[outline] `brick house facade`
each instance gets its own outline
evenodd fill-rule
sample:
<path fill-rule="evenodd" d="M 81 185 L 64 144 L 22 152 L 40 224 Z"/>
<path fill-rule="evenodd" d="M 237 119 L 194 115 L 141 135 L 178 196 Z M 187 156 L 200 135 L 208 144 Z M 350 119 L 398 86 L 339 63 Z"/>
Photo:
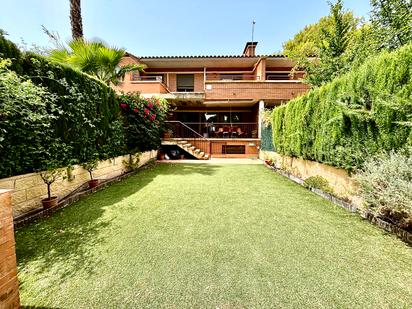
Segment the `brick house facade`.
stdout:
<path fill-rule="evenodd" d="M 179 140 L 191 140 L 191 147 L 196 146 L 205 157 L 253 157 L 257 156 L 260 144 L 260 110 L 282 104 L 308 90 L 308 86 L 300 82 L 304 72 L 291 72 L 294 65 L 293 61 L 282 55 L 274 55 L 262 56 L 255 54 L 256 42 L 247 42 L 242 55 L 226 56 L 163 56 L 137 57 L 129 53 L 122 59 L 122 64 L 141 64 L 145 66 L 144 72 L 131 72 L 126 74 L 124 79 L 115 90 L 126 92 L 139 92 L 143 97 L 159 96 L 164 97 L 174 106 L 173 111 L 169 119 L 172 125 L 172 137 L 168 137 L 165 142 L 178 144 Z M 202 147 L 198 145 L 201 139 L 209 141 L 208 146 Z"/>

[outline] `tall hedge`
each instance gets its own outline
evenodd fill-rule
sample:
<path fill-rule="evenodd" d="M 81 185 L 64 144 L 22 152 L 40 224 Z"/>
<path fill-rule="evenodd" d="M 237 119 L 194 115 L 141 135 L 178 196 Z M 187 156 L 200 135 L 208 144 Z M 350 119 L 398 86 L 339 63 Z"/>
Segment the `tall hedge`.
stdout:
<path fill-rule="evenodd" d="M 66 66 L 54 63 L 43 57 L 32 53 L 26 53 L 22 66 L 24 74 L 36 84 L 42 85 L 51 93 L 57 96 L 57 104 L 63 111 L 55 123 L 57 134 L 69 148 L 68 158 L 86 160 L 96 152 L 101 159 L 112 157 L 125 152 L 124 141 L 125 137 L 122 131 L 122 124 L 119 106 L 115 92 L 108 86 L 97 79 Z"/>
<path fill-rule="evenodd" d="M 21 52 L 17 46 L 12 42 L 11 41 L 6 39 L 4 35 L 5 32 L 1 29 L 0 30 L 0 58 L 6 59 L 10 59 L 13 61 L 12 62 L 10 66 L 13 70 L 19 73 L 23 72 L 22 71 L 21 63 L 22 61 L 22 56 Z"/>
<path fill-rule="evenodd" d="M 278 153 L 321 162 L 350 170 L 361 166 L 367 157 L 382 151 L 402 148 L 412 144 L 412 43 L 391 53 L 385 52 L 374 58 L 369 59 L 361 66 L 323 86 L 314 89 L 302 96 L 292 100 L 288 104 L 274 109 L 272 116 L 273 142 Z"/>
<path fill-rule="evenodd" d="M 20 61 L 23 74 L 19 77 L 14 77 L 9 73 L 3 71 L 0 86 L 2 93 L 0 97 L 0 115 L 4 118 L 0 126 L 3 138 L 0 142 L 0 154 L 2 161 L 0 168 L 0 178 L 23 173 L 85 162 L 96 158 L 105 159 L 126 153 L 125 133 L 123 126 L 122 118 L 115 92 L 105 84 L 87 75 L 65 66 L 53 63 L 38 55 L 28 53 L 22 55 Z M 21 85 L 12 86 L 10 79 L 19 81 Z"/>

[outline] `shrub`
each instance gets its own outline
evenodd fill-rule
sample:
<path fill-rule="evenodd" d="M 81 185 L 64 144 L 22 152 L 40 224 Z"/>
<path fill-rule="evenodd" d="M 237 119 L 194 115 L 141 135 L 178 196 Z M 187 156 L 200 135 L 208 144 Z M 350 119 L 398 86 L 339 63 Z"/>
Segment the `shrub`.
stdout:
<path fill-rule="evenodd" d="M 86 162 L 97 153 L 100 160 L 126 153 L 124 133 L 122 125 L 122 120 L 114 91 L 103 83 L 82 73 L 61 65 L 52 63 L 40 56 L 29 53 L 23 56 L 22 67 L 25 75 L 19 77 L 13 72 L 3 70 L 1 74 L 0 115 L 4 119 L 1 124 L 2 137 L 0 153 L 3 163 L 0 168 L 0 178 L 18 174 L 36 171 L 44 168 L 42 161 L 55 161 L 59 167 Z"/>
<path fill-rule="evenodd" d="M 167 113 L 167 101 L 158 99 L 143 100 L 139 95 L 120 96 L 120 105 L 127 104 L 127 108 L 119 109 L 119 100 L 113 89 L 95 78 L 64 65 L 54 63 L 43 57 L 32 53 L 19 54 L 18 48 L 12 60 L 2 61 L 0 67 L 0 156 L 2 160 L 0 167 L 0 178 L 41 170 L 47 170 L 51 161 L 56 168 L 98 160 L 106 159 L 127 153 L 157 149 L 160 144 L 160 136 Z M 0 35 L 0 55 L 11 55 L 6 46 L 15 46 Z M 12 71 L 17 60 L 21 70 Z M 6 68 L 7 63 L 10 69 Z"/>
<path fill-rule="evenodd" d="M 385 52 L 374 58 L 369 59 L 361 66 L 323 86 L 314 89 L 302 96 L 292 100 L 286 105 L 274 109 L 272 116 L 273 142 L 277 152 L 283 154 L 321 162 L 350 170 L 361 167 L 366 158 L 383 150 L 399 149 L 412 144 L 412 68 L 412 43 L 391 53 Z"/>
<path fill-rule="evenodd" d="M 138 94 L 130 93 L 119 95 L 119 105 L 122 111 L 125 126 L 127 147 L 131 153 L 149 151 L 147 150 L 157 149 L 160 144 L 161 135 L 164 129 L 164 122 L 167 116 L 168 108 L 168 104 L 166 100 L 158 98 L 141 98 Z"/>
<path fill-rule="evenodd" d="M 18 73 L 22 73 L 22 55 L 19 49 L 14 43 L 9 40 L 8 41 L 5 37 L 5 33 L 4 31 L 0 29 L 0 58 L 7 59 L 12 59 L 12 63 L 10 64 L 10 68 Z"/>
<path fill-rule="evenodd" d="M 366 161 L 363 169 L 358 172 L 355 178 L 359 185 L 359 193 L 368 209 L 407 230 L 412 231 L 412 149 L 403 154 L 392 152 L 375 156 Z"/>
<path fill-rule="evenodd" d="M 334 192 L 333 188 L 329 185 L 329 183 L 324 177 L 317 175 L 316 176 L 312 176 L 305 179 L 304 181 L 304 185 L 307 187 L 316 188 L 328 193 L 333 194 Z"/>
<path fill-rule="evenodd" d="M 9 176 L 39 169 L 48 169 L 49 163 L 58 161 L 58 154 L 63 153 L 67 150 L 67 146 L 55 133 L 53 127 L 61 112 L 61 110 L 56 103 L 58 99 L 53 94 L 49 93 L 45 87 L 35 85 L 29 80 L 23 80 L 14 72 L 9 70 L 7 66 L 10 62 L 4 60 L 0 62 L 0 155 L 1 159 L 0 170 L 0 177 Z"/>
<path fill-rule="evenodd" d="M 63 161 L 65 165 L 69 163 L 82 163 L 94 158 L 96 152 L 99 159 L 105 159 L 125 153 L 125 137 L 122 128 L 122 121 L 115 92 L 102 82 L 85 74 L 64 65 L 54 63 L 43 57 L 28 52 L 23 59 L 23 70 L 26 76 L 31 79 L 34 83 L 41 84 L 58 97 L 57 104 L 62 111 L 55 123 L 55 129 L 63 142 L 68 145 L 69 151 Z M 76 162 L 68 162 L 72 159 Z"/>

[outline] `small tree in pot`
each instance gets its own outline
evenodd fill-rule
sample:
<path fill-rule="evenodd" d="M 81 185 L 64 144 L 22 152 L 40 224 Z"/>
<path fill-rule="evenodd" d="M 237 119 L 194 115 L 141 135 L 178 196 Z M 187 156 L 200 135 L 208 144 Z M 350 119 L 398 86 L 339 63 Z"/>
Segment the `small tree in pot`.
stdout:
<path fill-rule="evenodd" d="M 45 209 L 57 206 L 58 202 L 58 197 L 56 196 L 52 196 L 51 193 L 51 185 L 62 176 L 62 171 L 55 168 L 50 167 L 49 169 L 40 173 L 40 175 L 43 181 L 47 186 L 47 194 L 48 194 L 47 198 L 42 200 L 42 204 Z"/>
<path fill-rule="evenodd" d="M 93 188 L 97 186 L 99 183 L 99 179 L 94 179 L 93 176 L 93 172 L 97 167 L 99 162 L 97 158 L 94 158 L 90 160 L 83 164 L 82 165 L 83 168 L 88 171 L 90 176 L 90 181 L 89 179 L 88 184 L 89 188 Z"/>

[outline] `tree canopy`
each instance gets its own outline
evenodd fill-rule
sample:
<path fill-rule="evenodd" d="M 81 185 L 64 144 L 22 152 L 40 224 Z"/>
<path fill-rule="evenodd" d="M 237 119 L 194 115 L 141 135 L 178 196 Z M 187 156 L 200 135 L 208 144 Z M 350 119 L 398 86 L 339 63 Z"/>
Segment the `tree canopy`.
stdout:
<path fill-rule="evenodd" d="M 143 70 L 143 65 L 120 65 L 121 60 L 125 54 L 125 50 L 120 48 L 112 47 L 107 46 L 103 41 L 88 41 L 84 39 L 73 39 L 68 43 L 68 47 L 63 47 L 58 49 L 54 49 L 49 52 L 49 58 L 55 62 L 64 63 L 87 74 L 94 76 L 108 84 L 118 84 L 120 78 L 127 72 L 135 70 Z"/>
<path fill-rule="evenodd" d="M 371 0 L 371 20 L 366 22 L 344 9 L 342 0 L 338 0 L 334 3 L 330 3 L 330 15 L 321 18 L 317 23 L 307 26 L 288 41 L 284 43 L 284 54 L 296 61 L 296 67 L 306 71 L 305 79 L 310 85 L 319 86 L 346 72 L 351 68 L 360 65 L 369 57 L 383 50 L 395 49 L 412 42 L 412 0 Z"/>

